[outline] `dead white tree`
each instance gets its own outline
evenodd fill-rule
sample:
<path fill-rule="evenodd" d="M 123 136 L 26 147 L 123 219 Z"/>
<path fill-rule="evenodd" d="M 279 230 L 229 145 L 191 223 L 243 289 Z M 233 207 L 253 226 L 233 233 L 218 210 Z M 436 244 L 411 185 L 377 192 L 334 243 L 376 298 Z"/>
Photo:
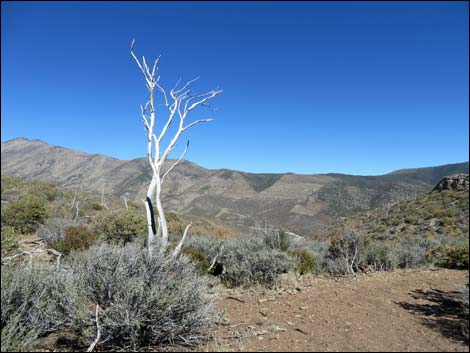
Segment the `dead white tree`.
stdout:
<path fill-rule="evenodd" d="M 121 197 L 124 201 L 124 203 L 127 211 L 129 208 L 127 202 L 129 198 L 129 193 L 127 192 L 122 196 Z"/>
<path fill-rule="evenodd" d="M 104 190 L 104 186 L 103 185 L 101 196 L 101 202 L 102 206 L 106 208 L 108 211 L 109 209 L 109 208 L 106 203 Z"/>
<path fill-rule="evenodd" d="M 189 81 L 178 89 L 180 79 L 168 94 L 159 83 L 160 77 L 157 73 L 160 56 L 156 58 L 151 70 L 143 56 L 140 62 L 133 51 L 135 40 L 132 40 L 130 52 L 145 79 L 149 97 L 145 105 L 141 105 L 141 117 L 147 131 L 147 155 L 153 174 L 147 193 L 145 203 L 148 225 L 148 252 L 152 255 L 156 238 L 161 235 L 162 240 L 161 251 L 165 251 L 168 240 L 168 229 L 161 198 L 163 182 L 167 176 L 183 159 L 189 147 L 189 139 L 180 157 L 166 170 L 163 170 L 164 163 L 174 148 L 182 133 L 197 124 L 213 120 L 205 118 L 187 122 L 188 114 L 198 107 L 207 106 L 207 102 L 220 94 L 222 90 L 217 89 L 201 94 L 193 94 L 189 86 L 199 79 L 198 77 Z M 154 133 L 156 121 L 155 97 L 156 91 L 160 92 L 168 115 L 159 134 Z M 162 146 L 162 141 L 176 115 L 179 119 L 177 130 L 166 147 Z M 173 252 L 173 256 L 177 256 L 191 223 L 186 228 L 180 243 Z M 156 229 L 153 211 L 153 199 L 157 210 L 158 229 Z"/>
<path fill-rule="evenodd" d="M 364 242 L 361 234 L 353 229 L 343 228 L 340 234 L 340 237 L 333 242 L 333 245 L 330 250 L 333 254 L 342 260 L 344 268 L 347 274 L 352 275 L 356 274 L 357 271 L 359 271 L 359 266 L 362 249 L 363 251 Z"/>
<path fill-rule="evenodd" d="M 78 204 L 79 206 L 79 201 L 76 201 L 76 212 L 74 220 L 78 220 L 79 216 L 79 209 Z"/>

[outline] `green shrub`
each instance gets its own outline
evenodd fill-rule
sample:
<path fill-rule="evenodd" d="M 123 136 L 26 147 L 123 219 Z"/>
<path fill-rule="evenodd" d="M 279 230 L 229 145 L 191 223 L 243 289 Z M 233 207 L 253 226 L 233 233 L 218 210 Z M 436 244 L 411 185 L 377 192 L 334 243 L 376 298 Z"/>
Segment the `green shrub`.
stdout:
<path fill-rule="evenodd" d="M 202 274 L 207 274 L 207 272 L 210 266 L 209 262 L 207 258 L 203 253 L 192 248 L 187 246 L 183 246 L 181 253 L 187 255 L 195 262 L 197 271 Z"/>
<path fill-rule="evenodd" d="M 415 215 L 408 215 L 407 217 L 406 215 L 405 221 L 406 223 L 415 224 L 418 222 L 418 217 Z"/>
<path fill-rule="evenodd" d="M 105 214 L 96 219 L 93 226 L 93 230 L 102 238 L 109 243 L 124 244 L 132 241 L 139 236 L 143 236 L 146 234 L 147 224 L 144 214 L 138 214 L 129 210 L 121 210 Z"/>
<path fill-rule="evenodd" d="M 310 254 L 307 250 L 294 250 L 289 252 L 290 255 L 297 259 L 297 264 L 295 270 L 301 275 L 303 275 L 309 273 L 315 273 L 317 269 L 317 265 L 315 257 Z"/>
<path fill-rule="evenodd" d="M 14 190 L 16 190 L 21 184 L 21 180 L 17 178 L 11 176 L 1 175 L 1 192 L 3 193 L 7 191 Z"/>
<path fill-rule="evenodd" d="M 455 223 L 455 220 L 453 218 L 449 217 L 442 217 L 440 221 L 440 225 L 451 225 Z"/>
<path fill-rule="evenodd" d="M 429 251 L 428 256 L 439 266 L 449 268 L 468 269 L 469 263 L 469 248 L 468 243 L 466 245 L 457 247 L 456 246 L 442 245 L 435 247 Z"/>
<path fill-rule="evenodd" d="M 92 210 L 99 211 L 103 209 L 103 206 L 95 202 L 96 203 L 92 203 L 90 207 Z"/>
<path fill-rule="evenodd" d="M 16 228 L 10 226 L 6 226 L 1 228 L 1 253 L 2 255 L 7 253 L 18 246 L 18 239 L 19 233 L 16 229 Z"/>
<path fill-rule="evenodd" d="M 105 350 L 138 350 L 148 347 L 166 343 L 181 342 L 187 344 L 198 343 L 205 338 L 217 318 L 214 297 L 210 293 L 209 280 L 207 276 L 200 276 L 188 257 L 183 255 L 172 261 L 158 253 L 149 258 L 147 250 L 135 243 L 130 243 L 125 246 L 111 245 L 104 243 L 92 247 L 86 251 L 72 255 L 71 265 L 80 281 L 86 289 L 88 297 L 92 303 L 98 303 L 103 311 L 100 321 L 102 331 L 101 348 Z"/>
<path fill-rule="evenodd" d="M 56 199 L 56 198 L 61 192 L 53 185 L 47 183 L 36 181 L 35 181 L 31 183 L 30 188 L 31 192 L 36 196 L 40 198 L 48 200 L 50 202 Z"/>
<path fill-rule="evenodd" d="M 460 214 L 460 212 L 457 208 L 453 207 L 449 208 L 444 211 L 444 216 L 449 217 L 454 217 Z"/>
<path fill-rule="evenodd" d="M 68 254 L 72 251 L 80 251 L 84 250 L 88 248 L 95 243 L 97 238 L 96 234 L 85 226 L 70 226 L 65 229 L 65 234 L 63 239 L 58 241 L 52 242 L 50 244 L 51 247 L 64 254 Z"/>
<path fill-rule="evenodd" d="M 399 219 L 395 218 L 393 218 L 392 220 L 391 218 L 390 224 L 393 226 L 397 226 L 401 223 Z"/>
<path fill-rule="evenodd" d="M 45 205 L 45 201 L 37 197 L 29 195 L 9 205 L 8 209 L 2 210 L 1 219 L 3 225 L 15 227 L 18 231 L 24 234 L 34 233 L 37 228 L 48 216 L 48 212 Z"/>
<path fill-rule="evenodd" d="M 303 238 L 292 242 L 290 251 L 293 253 L 306 251 L 313 258 L 315 262 L 315 268 L 314 273 L 322 273 L 327 272 L 327 259 L 328 253 L 330 246 L 330 241 L 323 240 L 323 241 L 316 240 Z"/>

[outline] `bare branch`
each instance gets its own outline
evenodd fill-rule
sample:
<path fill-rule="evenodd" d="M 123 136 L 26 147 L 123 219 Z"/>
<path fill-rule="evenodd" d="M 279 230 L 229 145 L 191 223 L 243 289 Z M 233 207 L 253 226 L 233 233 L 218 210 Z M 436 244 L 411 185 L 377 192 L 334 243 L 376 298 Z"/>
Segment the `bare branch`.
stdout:
<path fill-rule="evenodd" d="M 87 350 L 87 352 L 92 352 L 99 341 L 101 337 L 101 328 L 99 322 L 99 306 L 100 305 L 96 304 L 95 315 L 96 324 L 97 334 L 96 338 L 92 343 Z"/>
<path fill-rule="evenodd" d="M 165 101 L 165 106 L 167 106 L 168 108 L 169 105 L 166 92 L 165 91 L 158 83 L 158 82 L 159 81 L 155 82 L 156 87 L 161 91 L 164 97 Z"/>
<path fill-rule="evenodd" d="M 177 94 L 182 91 L 188 87 L 193 83 L 199 79 L 201 77 L 199 76 L 189 81 L 180 89 L 176 91 L 172 90 L 175 95 L 179 95 Z"/>
<path fill-rule="evenodd" d="M 179 159 L 164 173 L 161 179 L 161 183 L 163 183 L 165 177 L 182 161 L 188 149 L 189 145 L 189 141 L 188 139 L 186 146 Z"/>
<path fill-rule="evenodd" d="M 198 106 L 205 103 L 209 100 L 213 98 L 217 95 L 223 92 L 222 90 L 216 90 L 209 92 L 209 96 L 199 101 L 194 103 L 186 110 L 186 114 Z"/>
<path fill-rule="evenodd" d="M 60 259 L 63 255 L 63 254 L 56 250 L 51 248 L 46 248 L 45 250 L 51 253 L 56 256 L 56 269 L 58 270 L 60 267 Z"/>
<path fill-rule="evenodd" d="M 212 270 L 215 265 L 217 259 L 222 253 L 224 249 L 224 245 L 222 245 L 218 253 L 214 258 L 210 266 L 207 270 L 208 274 Z"/>
<path fill-rule="evenodd" d="M 142 56 L 142 62 L 144 67 L 146 71 L 147 76 L 150 82 L 153 82 L 153 78 L 155 78 L 151 74 L 149 70 L 149 68 L 147 64 L 144 56 Z"/>
<path fill-rule="evenodd" d="M 199 123 L 205 122 L 209 122 L 213 120 L 214 119 L 200 119 L 198 120 L 197 120 L 184 127 L 183 130 L 184 131 L 195 125 Z"/>
<path fill-rule="evenodd" d="M 166 133 L 168 128 L 170 125 L 176 112 L 179 105 L 179 101 L 174 101 L 176 102 L 172 105 L 173 107 L 173 109 L 170 108 L 170 114 L 168 119 L 159 136 L 158 139 L 159 143 L 162 140 Z"/>
<path fill-rule="evenodd" d="M 51 248 L 42 249 L 43 244 L 40 244 L 28 251 L 23 251 L 15 255 L 7 257 L 2 257 L 2 264 L 4 260 L 5 261 L 9 261 L 21 256 L 25 255 L 29 256 L 29 265 L 31 268 L 33 258 L 33 254 L 37 253 L 41 253 L 45 251 L 52 253 L 56 258 L 56 269 L 58 270 L 60 267 L 60 259 L 63 255 L 63 254 L 56 250 Z"/>
<path fill-rule="evenodd" d="M 148 78 L 147 77 L 146 72 L 139 61 L 135 55 L 133 51 L 133 47 L 135 42 L 135 40 L 134 38 L 131 44 L 130 52 L 132 56 L 136 62 L 146 81 L 148 87 L 150 88 L 150 83 Z"/>
<path fill-rule="evenodd" d="M 171 96 L 173 97 L 173 93 L 181 81 L 181 77 L 180 77 L 174 86 L 170 91 Z"/>
<path fill-rule="evenodd" d="M 41 244 L 38 245 L 29 251 L 23 251 L 15 255 L 6 257 L 2 257 L 1 259 L 2 263 L 4 261 L 9 261 L 14 259 L 20 256 L 26 255 L 29 256 L 29 266 L 33 265 L 32 264 L 32 256 L 35 252 L 39 252 L 42 250 L 37 250 L 43 245 Z"/>
<path fill-rule="evenodd" d="M 172 254 L 172 258 L 175 258 L 180 252 L 185 239 L 188 231 L 192 224 L 193 223 L 189 223 L 186 227 L 183 234 L 182 238 L 180 241 Z"/>
<path fill-rule="evenodd" d="M 157 69 L 158 65 L 161 55 L 159 55 L 155 61 L 154 62 L 154 63 L 151 75 L 153 76 L 151 77 L 154 77 Z"/>
<path fill-rule="evenodd" d="M 77 201 L 76 204 L 76 212 L 75 219 L 78 219 L 79 215 L 79 206 L 78 208 L 79 201 Z"/>

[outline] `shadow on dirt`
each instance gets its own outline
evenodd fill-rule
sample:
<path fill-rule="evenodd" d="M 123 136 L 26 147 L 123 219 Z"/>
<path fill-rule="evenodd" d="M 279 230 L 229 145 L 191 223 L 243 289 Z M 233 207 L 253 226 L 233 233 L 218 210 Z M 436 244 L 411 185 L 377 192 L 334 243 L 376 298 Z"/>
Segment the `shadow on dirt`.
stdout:
<path fill-rule="evenodd" d="M 469 341 L 468 332 L 468 316 L 465 315 L 462 304 L 459 300 L 461 293 L 456 291 L 445 292 L 437 289 L 433 289 L 425 291 L 421 290 L 416 290 L 410 293 L 411 297 L 416 300 L 430 302 L 428 303 L 421 303 L 399 302 L 396 303 L 406 310 L 420 317 L 423 324 L 439 332 L 448 338 L 464 341 L 467 345 Z"/>

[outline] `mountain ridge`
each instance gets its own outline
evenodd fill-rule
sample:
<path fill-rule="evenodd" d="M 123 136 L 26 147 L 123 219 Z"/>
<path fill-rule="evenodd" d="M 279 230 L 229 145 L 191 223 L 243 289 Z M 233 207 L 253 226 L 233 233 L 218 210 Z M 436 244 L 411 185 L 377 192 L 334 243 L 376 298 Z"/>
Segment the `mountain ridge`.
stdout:
<path fill-rule="evenodd" d="M 343 174 L 250 173 L 227 169 L 207 169 L 189 161 L 184 161 L 173 172 L 173 177 L 168 179 L 163 189 L 163 200 L 168 210 L 181 214 L 205 218 L 240 229 L 247 229 L 258 224 L 267 224 L 283 227 L 298 233 L 306 234 L 329 223 L 335 218 L 383 206 L 392 202 L 410 199 L 425 191 L 431 190 L 440 179 L 450 171 L 468 173 L 468 162 L 425 168 L 412 169 L 408 172 L 391 173 L 378 176 L 359 176 Z M 58 186 L 99 193 L 103 192 L 119 197 L 128 192 L 133 200 L 141 200 L 144 196 L 151 178 L 151 171 L 146 158 L 123 160 L 99 154 L 92 154 L 49 144 L 43 141 L 15 138 L 1 144 L 2 174 L 53 183 Z M 169 168 L 170 162 L 163 167 Z"/>

